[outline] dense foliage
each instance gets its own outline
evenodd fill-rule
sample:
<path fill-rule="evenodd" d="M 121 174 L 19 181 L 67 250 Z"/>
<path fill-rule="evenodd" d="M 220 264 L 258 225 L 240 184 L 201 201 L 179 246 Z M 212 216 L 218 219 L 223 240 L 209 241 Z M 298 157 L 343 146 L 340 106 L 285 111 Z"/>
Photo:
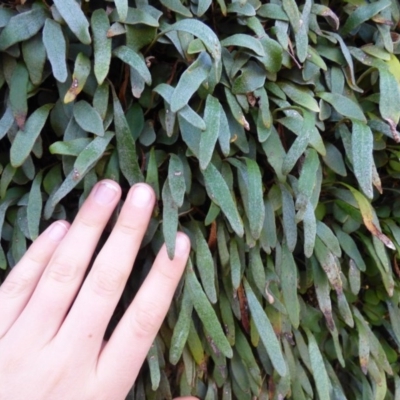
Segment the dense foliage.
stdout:
<path fill-rule="evenodd" d="M 136 399 L 167 399 L 174 395 L 194 394 L 203 399 L 400 399 L 400 385 L 398 357 L 400 346 L 400 267 L 400 200 L 397 180 L 400 176 L 400 134 L 397 130 L 400 116 L 400 6 L 397 0 L 329 0 L 297 2 L 293 0 L 200 0 L 30 1 L 3 1 L 0 7 L 0 183 L 1 277 L 19 260 L 29 244 L 53 219 L 72 219 L 84 198 L 99 179 L 110 178 L 120 182 L 125 192 L 134 182 L 145 181 L 153 186 L 159 200 L 132 275 L 110 327 L 111 331 L 148 271 L 160 244 L 165 240 L 172 258 L 177 228 L 190 234 L 193 249 L 187 270 L 167 318 L 130 397 Z"/>

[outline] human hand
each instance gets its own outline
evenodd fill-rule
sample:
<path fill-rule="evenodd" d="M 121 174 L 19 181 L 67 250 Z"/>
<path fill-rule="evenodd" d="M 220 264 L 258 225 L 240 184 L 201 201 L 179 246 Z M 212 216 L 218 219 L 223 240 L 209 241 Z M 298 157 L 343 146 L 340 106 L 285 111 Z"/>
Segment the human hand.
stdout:
<path fill-rule="evenodd" d="M 190 248 L 190 241 L 182 232 L 177 235 L 175 257 L 172 261 L 168 258 L 165 245 L 160 251 L 148 276 L 108 342 L 103 341 L 104 333 L 126 283 L 151 216 L 155 200 L 155 194 L 148 185 L 138 184 L 131 188 L 115 226 L 106 243 L 98 255 L 89 274 L 83 283 L 84 275 L 101 234 L 121 196 L 121 188 L 109 179 L 97 184 L 83 205 L 71 226 L 65 221 L 55 222 L 34 242 L 21 260 L 13 269 L 0 288 L 0 400 L 41 399 L 80 399 L 124 399 L 133 384 L 150 347 L 166 314 L 174 293 L 185 267 Z"/>

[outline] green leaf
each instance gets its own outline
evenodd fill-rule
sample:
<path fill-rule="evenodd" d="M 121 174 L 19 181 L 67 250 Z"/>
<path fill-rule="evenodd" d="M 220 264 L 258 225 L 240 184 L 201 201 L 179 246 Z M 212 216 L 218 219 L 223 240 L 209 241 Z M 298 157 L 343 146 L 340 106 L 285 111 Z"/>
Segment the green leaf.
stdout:
<path fill-rule="evenodd" d="M 130 185 L 132 185 L 143 180 L 142 174 L 137 160 L 136 147 L 135 142 L 132 136 L 126 119 L 122 108 L 113 86 L 111 86 L 113 97 L 114 117 L 115 131 L 117 142 L 117 147 L 121 172 L 122 172 L 125 177 L 128 181 Z"/>
<path fill-rule="evenodd" d="M 11 107 L 7 106 L 3 115 L 0 120 L 0 139 L 2 139 L 8 132 L 12 126 L 14 122 L 14 118 Z"/>
<path fill-rule="evenodd" d="M 319 4 L 313 4 L 312 9 L 312 13 L 318 15 L 325 17 L 325 18 L 330 25 L 336 30 L 338 30 L 340 25 L 340 22 L 338 16 L 329 8 L 323 5 Z"/>
<path fill-rule="evenodd" d="M 83 44 L 91 44 L 91 38 L 89 32 L 89 23 L 84 14 L 82 10 L 80 5 L 74 0 L 54 0 L 54 3 L 58 11 L 67 24 L 71 30 Z"/>
<path fill-rule="evenodd" d="M 250 128 L 249 124 L 245 117 L 243 113 L 243 111 L 238 102 L 236 98 L 228 88 L 224 88 L 227 101 L 232 115 L 238 123 L 242 126 L 247 130 L 251 129 Z M 231 124 L 231 121 L 228 120 L 228 123 Z"/>
<path fill-rule="evenodd" d="M 311 131 L 314 127 L 315 123 L 315 119 L 313 114 L 309 112 L 304 110 L 304 117 L 302 126 L 301 130 L 299 134 L 286 155 L 283 161 L 282 166 L 282 173 L 287 175 L 293 168 L 298 160 L 307 148 Z"/>
<path fill-rule="evenodd" d="M 287 245 L 289 250 L 293 252 L 297 242 L 297 229 L 295 217 L 295 210 L 294 206 L 293 197 L 284 184 L 280 184 L 281 193 L 282 197 L 282 208 L 283 226 Z"/>
<path fill-rule="evenodd" d="M 137 8 L 129 7 L 127 16 L 124 22 L 125 24 L 132 25 L 143 24 L 152 27 L 158 27 L 159 25 L 158 20 L 157 22 L 158 17 L 154 18 L 151 14 L 143 9 Z M 120 20 L 120 18 L 117 11 L 115 9 L 110 15 L 111 22 L 115 22 Z"/>
<path fill-rule="evenodd" d="M 269 136 L 271 132 L 272 118 L 270 110 L 270 106 L 268 96 L 265 88 L 260 88 L 254 93 L 257 98 L 258 96 L 258 103 L 259 109 L 257 121 L 257 130 L 259 140 L 262 144 Z M 260 132 L 261 125 L 267 129 L 262 131 L 264 132 Z"/>
<path fill-rule="evenodd" d="M 329 282 L 325 273 L 319 265 L 315 257 L 311 257 L 310 261 L 315 287 L 318 303 L 320 309 L 324 315 L 327 326 L 330 331 L 333 332 L 337 329 L 333 318 L 331 297 L 330 295 L 331 289 L 329 285 Z"/>
<path fill-rule="evenodd" d="M 287 372 L 286 364 L 282 352 L 279 342 L 272 327 L 271 323 L 246 279 L 244 279 L 243 282 L 252 319 L 258 331 L 261 340 L 265 348 L 276 371 L 280 376 L 284 376 Z"/>
<path fill-rule="evenodd" d="M 326 143 L 325 146 L 326 151 L 326 155 L 323 158 L 323 160 L 328 167 L 332 169 L 332 171 L 333 171 L 339 175 L 343 176 L 347 176 L 347 172 L 345 164 L 343 158 L 342 154 L 334 145 L 330 143 Z"/>
<path fill-rule="evenodd" d="M 359 105 L 349 98 L 346 97 L 337 93 L 320 92 L 316 94 L 322 99 L 333 106 L 339 113 L 346 117 L 364 122 L 366 122 L 366 119 L 362 110 Z"/>
<path fill-rule="evenodd" d="M 69 103 L 75 100 L 77 96 L 83 89 L 89 76 L 91 69 L 91 63 L 89 58 L 85 54 L 81 52 L 77 56 L 74 67 L 74 72 L 72 78 L 72 82 L 71 86 L 65 95 L 64 99 L 64 103 Z"/>
<path fill-rule="evenodd" d="M 299 10 L 295 0 L 283 0 L 282 3 L 283 8 L 289 19 L 291 25 L 294 30 L 296 34 L 299 30 L 301 26 L 301 21 L 300 23 L 301 18 Z"/>
<path fill-rule="evenodd" d="M 245 167 L 240 168 L 240 174 L 244 184 L 242 192 L 246 213 L 249 221 L 251 234 L 254 239 L 258 239 L 260 236 L 263 228 L 265 215 L 263 196 L 261 171 L 260 170 L 257 162 L 246 157 L 245 160 Z M 244 196 L 244 190 L 246 190 L 246 196 Z"/>
<path fill-rule="evenodd" d="M 308 45 L 309 41 L 308 39 L 310 14 L 313 2 L 310 0 L 306 0 L 305 4 L 302 11 L 301 18 L 301 23 L 299 29 L 295 35 L 296 48 L 296 52 L 300 62 L 303 63 L 306 61 L 308 54 Z"/>
<path fill-rule="evenodd" d="M 366 265 L 363 258 L 360 253 L 355 242 L 352 237 L 338 227 L 338 226 L 334 225 L 333 227 L 338 241 L 339 241 L 341 247 L 346 254 L 352 259 L 359 270 L 364 271 L 366 270 Z"/>
<path fill-rule="evenodd" d="M 232 287 L 236 292 L 239 287 L 241 282 L 241 264 L 239 255 L 238 246 L 236 241 L 233 237 L 230 241 L 229 252 L 230 273 L 231 277 Z"/>
<path fill-rule="evenodd" d="M 337 238 L 330 228 L 327 225 L 320 221 L 317 221 L 317 233 L 318 237 L 322 240 L 332 253 L 337 257 L 341 257 L 342 254 L 339 242 Z"/>
<path fill-rule="evenodd" d="M 279 4 L 267 3 L 269 4 L 264 4 L 259 7 L 256 14 L 264 18 L 270 18 L 268 19 L 278 20 L 289 21 L 288 15 L 284 11 L 282 6 L 278 5 Z"/>
<path fill-rule="evenodd" d="M 60 82 L 64 82 L 67 80 L 68 74 L 66 62 L 66 42 L 60 25 L 56 22 L 50 19 L 46 19 L 45 25 L 43 31 L 43 41 L 46 51 L 48 60 L 49 59 L 54 77 Z"/>
<path fill-rule="evenodd" d="M 3 199 L 6 197 L 7 191 L 9 185 L 13 179 L 16 172 L 17 171 L 15 167 L 13 167 L 10 163 L 6 165 L 6 166 L 2 172 L 0 180 L 0 198 Z"/>
<path fill-rule="evenodd" d="M 172 31 L 182 31 L 190 33 L 195 36 L 202 40 L 207 49 L 215 61 L 219 62 L 221 55 L 221 46 L 220 42 L 218 38 L 215 34 L 207 25 L 202 22 L 198 20 L 192 19 L 184 19 L 175 23 L 162 32 L 162 35 Z"/>
<path fill-rule="evenodd" d="M 199 0 L 197 8 L 197 13 L 195 14 L 199 17 L 201 17 L 209 8 L 212 2 L 212 0 Z"/>
<path fill-rule="evenodd" d="M 14 263 L 18 263 L 19 262 L 26 252 L 27 249 L 25 236 L 24 235 L 20 228 L 19 224 L 15 224 L 13 228 L 12 243 L 11 251 Z"/>
<path fill-rule="evenodd" d="M 361 92 L 362 94 L 363 90 L 362 89 L 358 87 L 355 81 L 354 69 L 354 65 L 352 57 L 348 47 L 347 46 L 342 37 L 342 36 L 332 32 L 328 34 L 339 42 L 340 48 L 345 60 L 346 60 L 347 64 L 346 69 L 342 69 L 347 78 L 347 82 L 350 87 L 356 92 Z"/>
<path fill-rule="evenodd" d="M 350 286 L 351 291 L 356 297 L 359 293 L 361 288 L 361 274 L 360 270 L 357 266 L 353 259 L 349 259 L 349 268 L 348 279 Z"/>
<path fill-rule="evenodd" d="M 254 379 L 256 383 L 260 386 L 262 380 L 261 376 L 261 372 L 248 341 L 246 337 L 240 329 L 236 329 L 235 341 L 236 345 L 235 348 L 237 351 L 240 358 L 244 364 L 248 371 L 250 376 Z"/>
<path fill-rule="evenodd" d="M 359 6 L 355 11 L 350 14 L 340 31 L 341 35 L 344 36 L 349 33 L 364 22 L 367 21 L 384 9 L 391 5 L 391 0 L 378 0 L 376 2 Z"/>
<path fill-rule="evenodd" d="M 179 316 L 174 328 L 171 340 L 171 344 L 169 348 L 169 359 L 172 364 L 176 365 L 181 357 L 183 350 L 189 335 L 190 325 L 191 320 L 192 316 L 193 304 L 191 300 L 188 287 L 185 285 L 179 310 Z"/>
<path fill-rule="evenodd" d="M 40 171 L 36 176 L 32 184 L 29 194 L 28 204 L 27 209 L 27 216 L 28 228 L 31 240 L 35 240 L 39 234 L 39 226 L 41 218 L 42 209 L 43 203 L 41 189 L 42 180 L 43 176 L 43 171 Z"/>
<path fill-rule="evenodd" d="M 128 15 L 128 0 L 114 0 L 116 8 L 117 11 L 121 22 L 124 22 L 126 19 Z"/>
<path fill-rule="evenodd" d="M 181 159 L 175 154 L 171 154 L 170 157 L 168 169 L 168 181 L 169 183 L 171 196 L 178 207 L 181 207 L 183 203 L 186 187 L 183 166 Z"/>
<path fill-rule="evenodd" d="M 50 111 L 53 106 L 52 104 L 46 104 L 33 112 L 26 122 L 24 130 L 19 130 L 11 147 L 10 156 L 11 163 L 14 167 L 18 167 L 22 165 L 28 157 L 31 152 L 36 140 L 39 136 L 44 125 L 48 117 Z"/>
<path fill-rule="evenodd" d="M 342 283 L 339 266 L 337 261 L 332 253 L 319 237 L 317 237 L 315 243 L 315 254 L 321 266 L 325 272 L 327 276 L 329 281 L 333 287 L 337 292 L 342 292 Z"/>
<path fill-rule="evenodd" d="M 13 17 L 17 14 L 16 10 L 11 9 L 2 7 L 1 9 L 0 7 L 0 28 L 4 28 L 8 23 L 12 17 Z"/>
<path fill-rule="evenodd" d="M 246 34 L 235 34 L 226 38 L 221 41 L 221 46 L 226 47 L 235 46 L 242 47 L 246 49 L 251 50 L 259 56 L 263 57 L 265 54 L 264 49 L 259 40 L 253 37 Z"/>
<path fill-rule="evenodd" d="M 238 16 L 245 16 L 250 17 L 248 16 L 252 16 L 256 15 L 254 6 L 250 3 L 238 2 L 232 2 L 232 3 L 228 5 L 227 10 L 230 14 L 234 12 L 238 14 Z"/>
<path fill-rule="evenodd" d="M 215 274 L 214 263 L 212 255 L 207 242 L 204 237 L 198 223 L 193 223 L 196 245 L 196 264 L 204 290 L 210 302 L 214 304 L 217 303 L 217 294 L 216 289 Z"/>
<path fill-rule="evenodd" d="M 42 27 L 45 22 L 47 15 L 46 11 L 40 6 L 29 11 L 20 13 L 12 17 L 0 34 L 0 52 L 19 42 L 24 41 L 34 36 Z"/>
<path fill-rule="evenodd" d="M 113 51 L 113 54 L 124 62 L 129 65 L 134 69 L 135 69 L 148 85 L 151 85 L 152 79 L 150 72 L 145 62 L 135 51 L 124 45 L 117 48 Z"/>
<path fill-rule="evenodd" d="M 55 208 L 60 201 L 85 177 L 82 175 L 77 175 L 72 169 L 71 172 L 67 175 L 65 179 L 59 187 L 55 191 L 51 193 L 45 205 L 44 211 L 44 215 L 45 219 L 49 219 L 54 212 Z"/>
<path fill-rule="evenodd" d="M 110 38 L 114 37 L 115 36 L 126 34 L 126 30 L 124 25 L 118 22 L 114 22 L 110 27 L 107 32 L 107 37 Z"/>
<path fill-rule="evenodd" d="M 91 143 L 92 139 L 90 138 L 80 138 L 67 141 L 62 141 L 54 142 L 49 148 L 50 153 L 53 154 L 68 155 L 77 157 L 86 146 Z"/>
<path fill-rule="evenodd" d="M 23 63 L 18 63 L 12 75 L 10 86 L 10 93 L 9 98 L 10 104 L 15 120 L 17 124 L 20 129 L 24 129 L 26 119 L 28 112 L 27 94 L 29 78 L 28 71 Z"/>
<path fill-rule="evenodd" d="M 203 174 L 207 191 L 211 199 L 220 207 L 238 236 L 243 236 L 244 231 L 243 224 L 239 215 L 239 214 L 228 187 L 222 175 L 211 162 L 206 169 L 201 173 Z"/>
<path fill-rule="evenodd" d="M 0 269 L 2 270 L 6 270 L 7 268 L 7 261 L 6 256 L 3 249 L 1 245 L 0 246 Z"/>
<path fill-rule="evenodd" d="M 103 121 L 106 117 L 109 103 L 109 84 L 106 80 L 103 84 L 99 85 L 96 90 L 94 94 L 93 101 L 93 106 L 98 113 Z"/>
<path fill-rule="evenodd" d="M 42 81 L 44 68 L 46 60 L 46 51 L 40 34 L 38 34 L 33 37 L 27 40 L 22 43 L 22 51 L 24 60 L 28 70 L 30 79 L 32 83 L 36 86 L 40 85 Z"/>
<path fill-rule="evenodd" d="M 281 45 L 276 41 L 266 36 L 259 39 L 264 49 L 265 57 L 257 57 L 259 61 L 263 64 L 266 70 L 272 73 L 275 73 L 281 70 L 283 58 L 283 50 Z"/>
<path fill-rule="evenodd" d="M 313 149 L 308 149 L 306 153 L 305 159 L 302 167 L 298 183 L 298 191 L 302 194 L 308 199 L 310 199 L 312 195 L 313 190 L 315 183 L 315 177 L 320 164 L 317 152 Z"/>
<path fill-rule="evenodd" d="M 203 170 L 206 169 L 211 160 L 212 156 L 214 152 L 215 145 L 218 139 L 220 128 L 220 120 L 221 106 L 219 102 L 214 96 L 208 95 L 206 101 L 204 116 L 204 121 L 206 125 L 206 129 L 201 135 L 199 153 L 200 168 Z"/>
<path fill-rule="evenodd" d="M 379 90 L 380 94 L 379 101 L 379 108 L 382 118 L 388 122 L 392 132 L 392 133 L 395 138 L 396 127 L 399 122 L 400 118 L 400 111 L 398 106 L 396 105 L 400 103 L 400 83 L 395 77 L 391 71 L 386 68 L 382 67 L 379 70 Z"/>
<path fill-rule="evenodd" d="M 226 357 L 231 358 L 233 354 L 231 347 L 226 337 L 223 332 L 220 322 L 212 306 L 204 293 L 194 271 L 189 258 L 188 266 L 186 273 L 186 285 L 188 285 L 191 298 L 195 309 L 202 322 L 205 329 L 212 339 L 215 345 Z"/>
<path fill-rule="evenodd" d="M 261 257 L 260 250 L 259 246 L 254 246 L 256 247 L 251 248 L 249 254 L 250 257 L 249 262 L 250 270 L 255 283 L 261 294 L 265 291 L 266 275 L 265 277 L 264 263 Z"/>
<path fill-rule="evenodd" d="M 385 235 L 380 230 L 379 226 L 377 226 L 376 215 L 371 205 L 365 197 L 358 191 L 352 187 L 346 185 L 349 189 L 356 200 L 362 216 L 364 224 L 369 231 L 380 240 L 384 243 L 386 247 L 394 250 L 395 249 L 394 245 L 390 239 Z"/>
<path fill-rule="evenodd" d="M 180 0 L 160 0 L 161 4 L 163 4 L 166 8 L 183 16 L 190 18 L 192 17 L 192 13 L 184 6 L 182 4 Z"/>
<path fill-rule="evenodd" d="M 103 122 L 99 114 L 89 103 L 84 100 L 82 100 L 74 104 L 73 110 L 73 114 L 75 119 L 78 124 L 83 130 L 88 132 L 93 133 L 99 136 L 103 136 L 104 134 Z"/>
<path fill-rule="evenodd" d="M 313 254 L 317 229 L 317 223 L 314 210 L 312 204 L 308 200 L 305 209 L 303 218 L 304 236 L 304 254 L 308 259 Z"/>
<path fill-rule="evenodd" d="M 168 256 L 171 260 L 174 258 L 175 250 L 175 244 L 177 232 L 178 224 L 178 206 L 175 202 L 173 198 L 170 190 L 170 186 L 168 177 L 165 182 L 162 190 L 163 212 L 163 216 L 162 225 L 164 240 L 166 245 Z"/>
<path fill-rule="evenodd" d="M 312 111 L 317 112 L 321 111 L 318 104 L 314 97 L 314 94 L 310 91 L 302 87 L 297 86 L 289 82 L 279 82 L 279 87 L 284 91 L 286 95 L 296 103 Z"/>
<path fill-rule="evenodd" d="M 111 140 L 114 136 L 114 132 L 106 132 L 103 137 L 98 136 L 93 139 L 82 151 L 77 158 L 74 164 L 74 172 L 75 176 L 83 177 L 93 166 L 95 166 L 97 161 L 103 156 L 107 146 Z"/>
<path fill-rule="evenodd" d="M 103 83 L 109 72 L 111 60 L 111 52 L 112 40 L 107 35 L 108 30 L 110 29 L 110 25 L 108 17 L 105 11 L 101 9 L 98 9 L 92 13 L 91 24 L 93 34 L 94 60 L 94 72 L 99 86 Z M 122 2 L 128 3 L 126 0 Z"/>
<path fill-rule="evenodd" d="M 241 73 L 234 81 L 232 87 L 232 94 L 245 94 L 254 91 L 263 87 L 264 85 L 267 74 L 264 68 L 261 67 L 258 62 L 250 61 L 241 69 Z"/>
<path fill-rule="evenodd" d="M 264 203 L 265 214 L 264 223 L 260 238 L 261 244 L 264 250 L 269 253 L 271 248 L 275 248 L 277 240 L 276 227 L 275 215 L 273 207 L 270 200 L 265 200 Z"/>
<path fill-rule="evenodd" d="M 159 199 L 160 195 L 159 185 L 158 172 L 157 160 L 156 159 L 154 147 L 152 147 L 150 151 L 148 164 L 147 168 L 146 183 L 150 185 L 154 190 L 156 194 L 156 198 Z"/>
<path fill-rule="evenodd" d="M 159 359 L 157 345 L 157 339 L 156 339 L 151 346 L 148 352 L 146 359 L 149 367 L 151 384 L 151 388 L 154 392 L 155 391 L 159 388 L 161 379 L 161 375 Z"/>
<path fill-rule="evenodd" d="M 351 139 L 352 143 L 352 161 L 354 173 L 363 192 L 369 199 L 373 199 L 372 176 L 373 152 L 373 135 L 371 130 L 368 125 L 355 120 L 352 121 L 353 126 Z"/>
<path fill-rule="evenodd" d="M 324 363 L 320 349 L 316 340 L 313 334 L 306 328 L 305 330 L 308 338 L 308 348 L 312 371 L 314 379 L 318 394 L 320 399 L 331 399 L 330 392 L 330 382 Z"/>
<path fill-rule="evenodd" d="M 181 76 L 177 85 L 172 95 L 170 103 L 172 112 L 176 112 L 186 106 L 193 94 L 197 91 L 199 87 L 205 80 L 207 78 L 211 68 L 211 60 L 209 56 L 206 52 L 201 52 L 197 59 L 197 60 L 190 65 Z"/>
<path fill-rule="evenodd" d="M 193 109 L 187 105 L 178 111 L 179 116 L 183 118 L 189 123 L 195 127 L 204 131 L 206 129 L 206 125 L 204 121 Z M 163 97 L 166 102 L 170 105 L 172 96 L 174 92 L 174 88 L 167 84 L 162 83 L 156 86 L 153 90 L 154 91 Z M 171 113 L 170 108 L 168 111 Z"/>
<path fill-rule="evenodd" d="M 297 295 L 297 290 L 294 290 L 297 288 L 298 284 L 297 267 L 295 261 L 291 252 L 288 248 L 286 244 L 283 244 L 282 249 L 282 259 L 280 268 L 281 270 L 280 280 L 281 284 L 283 297 L 286 307 L 287 312 L 291 323 L 293 325 L 294 329 L 298 329 L 300 321 L 300 306 Z"/>

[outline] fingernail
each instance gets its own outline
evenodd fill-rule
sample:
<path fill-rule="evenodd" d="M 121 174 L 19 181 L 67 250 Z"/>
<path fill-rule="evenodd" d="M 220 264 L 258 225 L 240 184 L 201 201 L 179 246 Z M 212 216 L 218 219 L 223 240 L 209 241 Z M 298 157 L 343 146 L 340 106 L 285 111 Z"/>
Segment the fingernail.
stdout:
<path fill-rule="evenodd" d="M 59 242 L 57 241 L 61 241 L 67 232 L 68 231 L 68 227 L 64 223 L 60 222 L 56 222 L 49 228 L 48 233 L 49 237 L 54 241 Z"/>
<path fill-rule="evenodd" d="M 103 181 L 97 185 L 94 191 L 94 197 L 98 204 L 105 205 L 109 204 L 114 200 L 118 193 L 118 189 L 115 185 L 110 182 L 106 181 Z"/>
<path fill-rule="evenodd" d="M 182 256 L 186 256 L 190 247 L 190 243 L 188 237 L 185 235 L 181 233 L 178 233 L 176 239 L 175 250 L 176 254 L 178 254 Z"/>
<path fill-rule="evenodd" d="M 142 208 L 146 207 L 150 204 L 151 204 L 153 198 L 153 194 L 150 188 L 146 185 L 142 185 L 138 184 L 133 189 L 131 196 L 131 202 L 134 206 Z"/>

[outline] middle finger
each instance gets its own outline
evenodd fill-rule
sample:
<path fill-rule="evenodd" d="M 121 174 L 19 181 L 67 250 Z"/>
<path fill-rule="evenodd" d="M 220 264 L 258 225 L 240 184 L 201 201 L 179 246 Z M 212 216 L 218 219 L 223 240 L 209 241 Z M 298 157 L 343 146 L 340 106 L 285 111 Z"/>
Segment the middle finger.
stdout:
<path fill-rule="evenodd" d="M 98 183 L 94 188 L 78 213 L 69 231 L 56 250 L 42 276 L 30 300 L 11 330 L 15 332 L 29 332 L 31 337 L 36 339 L 38 335 L 46 343 L 56 334 L 70 307 L 82 282 L 82 280 L 98 241 L 120 197 L 121 191 L 117 183 L 110 180 L 105 180 Z"/>
<path fill-rule="evenodd" d="M 98 255 L 89 274 L 84 283 L 75 302 L 57 336 L 57 340 L 61 343 L 69 342 L 73 348 L 75 342 L 81 344 L 86 342 L 85 348 L 90 351 L 94 347 L 99 347 L 102 343 L 104 334 L 130 273 L 144 235 L 146 231 L 154 206 L 155 196 L 153 190 L 147 185 L 142 183 L 133 186 L 127 197 L 116 224 L 106 243 Z"/>

